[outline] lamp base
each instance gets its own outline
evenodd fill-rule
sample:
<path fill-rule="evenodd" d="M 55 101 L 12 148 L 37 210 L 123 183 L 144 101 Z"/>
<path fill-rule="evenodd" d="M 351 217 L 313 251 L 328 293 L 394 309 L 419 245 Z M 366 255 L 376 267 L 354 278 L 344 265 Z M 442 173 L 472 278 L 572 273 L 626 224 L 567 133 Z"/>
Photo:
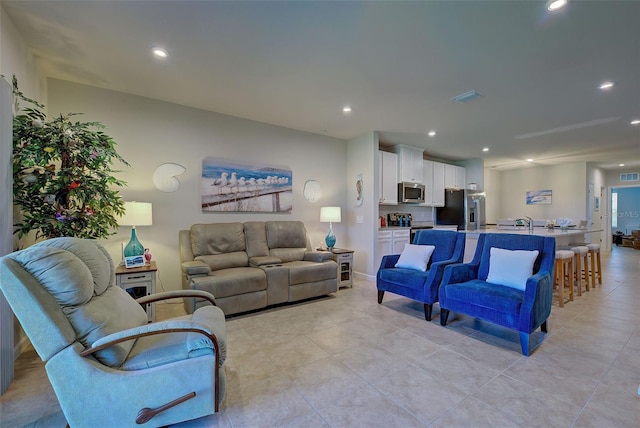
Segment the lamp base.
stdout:
<path fill-rule="evenodd" d="M 125 257 L 138 256 L 142 256 L 144 253 L 144 248 L 142 244 L 138 241 L 135 228 L 136 227 L 132 228 L 131 236 L 130 240 L 124 248 L 123 252 Z"/>
<path fill-rule="evenodd" d="M 336 242 L 336 237 L 333 232 L 331 228 L 330 228 L 328 233 L 325 238 L 325 242 L 328 249 L 332 249 L 335 246 Z"/>

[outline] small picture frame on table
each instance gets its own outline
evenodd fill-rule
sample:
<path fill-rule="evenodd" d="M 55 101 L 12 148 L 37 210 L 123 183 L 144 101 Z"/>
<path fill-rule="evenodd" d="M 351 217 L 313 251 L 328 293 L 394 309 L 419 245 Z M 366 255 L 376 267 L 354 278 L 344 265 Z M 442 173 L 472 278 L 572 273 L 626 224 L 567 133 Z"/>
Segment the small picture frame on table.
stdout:
<path fill-rule="evenodd" d="M 141 267 L 146 265 L 145 260 L 143 255 L 135 255 L 137 256 L 132 256 L 124 257 L 125 266 L 128 270 L 128 268 Z"/>

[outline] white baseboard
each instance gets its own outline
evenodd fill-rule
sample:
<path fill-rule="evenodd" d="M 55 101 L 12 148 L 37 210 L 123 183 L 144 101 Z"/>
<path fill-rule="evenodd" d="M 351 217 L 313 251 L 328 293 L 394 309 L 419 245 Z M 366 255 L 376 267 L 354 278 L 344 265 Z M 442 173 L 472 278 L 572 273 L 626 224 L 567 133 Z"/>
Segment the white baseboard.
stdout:
<path fill-rule="evenodd" d="M 375 281 L 376 277 L 375 275 L 370 275 L 359 272 L 354 272 L 354 277 L 356 277 L 372 281 Z"/>

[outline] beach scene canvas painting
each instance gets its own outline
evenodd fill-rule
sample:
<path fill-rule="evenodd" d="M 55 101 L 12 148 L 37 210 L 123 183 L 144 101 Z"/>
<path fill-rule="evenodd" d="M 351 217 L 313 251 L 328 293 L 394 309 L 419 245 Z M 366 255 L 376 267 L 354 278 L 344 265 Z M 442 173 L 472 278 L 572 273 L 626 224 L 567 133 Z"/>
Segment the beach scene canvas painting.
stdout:
<path fill-rule="evenodd" d="M 286 167 L 248 164 L 211 157 L 203 158 L 202 171 L 202 184 L 201 195 L 203 212 L 292 212 L 292 171 Z"/>
<path fill-rule="evenodd" d="M 526 192 L 526 205 L 550 205 L 552 202 L 552 190 L 549 189 L 545 190 L 535 190 Z"/>

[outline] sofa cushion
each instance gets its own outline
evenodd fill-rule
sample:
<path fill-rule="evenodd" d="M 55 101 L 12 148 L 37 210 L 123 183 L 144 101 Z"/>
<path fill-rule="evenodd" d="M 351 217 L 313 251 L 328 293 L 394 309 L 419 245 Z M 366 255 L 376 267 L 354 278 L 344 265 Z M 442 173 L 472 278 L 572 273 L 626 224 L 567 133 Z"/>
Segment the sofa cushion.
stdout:
<path fill-rule="evenodd" d="M 429 274 L 429 271 L 423 271 L 414 269 L 402 268 L 388 268 L 379 270 L 379 283 L 387 283 L 415 289 L 422 291 Z"/>
<path fill-rule="evenodd" d="M 316 282 L 329 279 L 333 279 L 337 277 L 337 269 L 335 263 L 321 263 L 302 261 L 295 261 L 284 264 L 289 270 L 289 285 L 293 285 Z"/>
<path fill-rule="evenodd" d="M 270 254 L 271 256 L 281 260 L 284 263 L 296 261 L 301 261 L 304 259 L 306 248 L 275 248 L 270 250 Z"/>
<path fill-rule="evenodd" d="M 524 296 L 524 292 L 514 288 L 490 283 L 478 279 L 463 283 L 448 284 L 444 287 L 447 300 L 456 300 L 461 302 L 465 302 L 469 306 L 481 307 L 504 313 L 513 314 L 519 314 Z M 471 311 L 472 316 L 476 315 Z"/>
<path fill-rule="evenodd" d="M 244 230 L 246 241 L 246 251 L 249 257 L 249 258 L 258 257 L 265 257 L 269 255 L 269 248 L 267 244 L 267 238 L 265 226 L 265 222 L 244 222 Z"/>
<path fill-rule="evenodd" d="M 283 248 L 307 248 L 307 237 L 306 230 L 303 223 L 299 221 L 270 221 L 265 223 L 268 249 Z"/>
<path fill-rule="evenodd" d="M 205 277 L 197 277 L 192 279 L 192 288 L 194 289 L 207 291 L 213 294 L 216 298 L 220 298 L 232 296 L 264 290 L 266 290 L 266 274 L 260 268 L 245 267 L 226 269 L 215 271 L 210 275 Z"/>
<path fill-rule="evenodd" d="M 532 275 L 534 263 L 539 253 L 539 250 L 508 250 L 495 247 L 490 248 L 489 272 L 486 281 L 491 283 L 515 288 L 521 290 L 525 290 L 527 279 Z"/>
<path fill-rule="evenodd" d="M 192 251 L 194 257 L 205 255 L 213 255 L 245 251 L 245 242 L 244 227 L 242 223 L 214 223 L 210 224 L 195 224 L 190 228 Z"/>
<path fill-rule="evenodd" d="M 195 257 L 195 261 L 201 261 L 209 265 L 212 271 L 240 267 L 248 267 L 248 258 L 247 253 L 243 251 L 233 252 L 224 254 L 210 255 L 203 255 Z"/>
<path fill-rule="evenodd" d="M 404 268 L 425 271 L 427 270 L 428 263 L 435 248 L 433 245 L 421 245 L 405 244 L 404 248 L 395 266 L 398 268 Z"/>

